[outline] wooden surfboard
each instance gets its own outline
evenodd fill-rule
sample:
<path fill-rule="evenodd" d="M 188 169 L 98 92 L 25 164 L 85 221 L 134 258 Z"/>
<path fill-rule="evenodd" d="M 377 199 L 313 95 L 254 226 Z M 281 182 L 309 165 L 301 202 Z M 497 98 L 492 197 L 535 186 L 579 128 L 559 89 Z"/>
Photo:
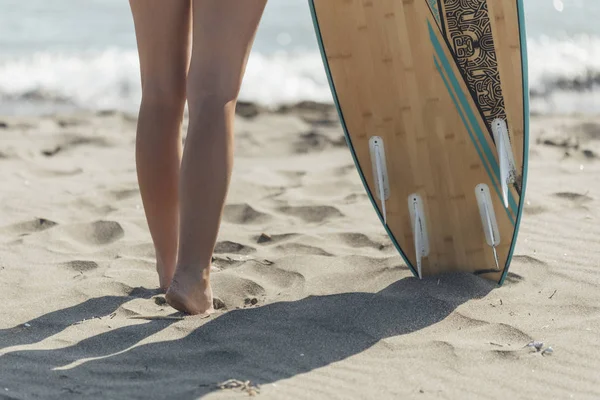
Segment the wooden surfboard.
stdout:
<path fill-rule="evenodd" d="M 451 271 L 467 271 L 502 284 L 506 277 L 515 245 L 523 208 L 527 169 L 529 113 L 525 30 L 522 0 L 309 0 L 315 28 L 331 89 L 355 164 L 375 209 L 393 242 L 414 274 L 423 277 Z"/>

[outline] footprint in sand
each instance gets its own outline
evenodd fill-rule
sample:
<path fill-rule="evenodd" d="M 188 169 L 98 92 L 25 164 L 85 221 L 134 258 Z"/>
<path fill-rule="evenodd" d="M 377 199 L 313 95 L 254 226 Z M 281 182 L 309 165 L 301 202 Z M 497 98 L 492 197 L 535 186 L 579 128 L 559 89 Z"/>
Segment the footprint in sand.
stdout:
<path fill-rule="evenodd" d="M 264 287 L 252 279 L 247 279 L 231 273 L 224 272 L 219 274 L 215 274 L 211 279 L 214 293 L 218 293 L 219 297 L 225 308 L 229 309 L 240 308 L 251 305 L 253 306 L 264 302 L 266 295 L 266 291 Z M 246 299 L 255 299 L 257 300 L 249 303 Z"/>
<path fill-rule="evenodd" d="M 77 242 L 89 245 L 107 245 L 117 241 L 124 236 L 124 230 L 118 222 L 114 221 L 97 221 L 92 223 L 78 224 L 69 226 L 65 226 L 65 230 L 68 235 Z"/>
<path fill-rule="evenodd" d="M 332 206 L 320 205 L 318 206 L 292 206 L 280 207 L 279 211 L 285 214 L 302 219 L 304 222 L 311 223 L 315 223 L 324 222 L 330 219 L 343 217 L 345 215 L 340 210 Z"/>
<path fill-rule="evenodd" d="M 99 265 L 95 261 L 78 260 L 74 260 L 61 264 L 62 267 L 77 272 L 83 273 L 91 271 L 97 269 Z"/>
<path fill-rule="evenodd" d="M 86 121 L 88 120 L 82 119 L 68 118 L 70 119 L 58 119 L 56 122 L 59 127 L 63 128 L 79 126 L 86 125 L 90 122 Z"/>
<path fill-rule="evenodd" d="M 522 263 L 537 266 L 545 266 L 549 265 L 545 262 L 534 257 L 527 255 L 516 255 L 513 257 L 513 261 L 521 262 Z"/>
<path fill-rule="evenodd" d="M 266 265 L 257 261 L 248 261 L 242 268 L 245 278 L 249 278 L 256 282 L 273 293 L 278 293 L 283 289 L 295 288 L 299 289 L 302 288 L 306 280 L 304 276 L 300 272 L 285 270 L 273 265 Z"/>
<path fill-rule="evenodd" d="M 367 194 L 362 192 L 360 193 L 354 193 L 347 195 L 343 200 L 345 205 L 346 204 L 352 204 L 360 202 L 366 201 L 369 199 Z"/>
<path fill-rule="evenodd" d="M 558 193 L 554 193 L 554 196 L 558 198 L 568 200 L 574 203 L 575 204 L 579 204 L 586 203 L 592 201 L 594 199 L 586 194 L 582 194 L 571 192 L 556 192 Z"/>
<path fill-rule="evenodd" d="M 355 172 L 356 168 L 354 164 L 350 164 L 335 168 L 332 171 L 332 175 L 339 178 Z"/>
<path fill-rule="evenodd" d="M 293 144 L 293 153 L 302 154 L 315 151 L 321 151 L 327 148 L 345 146 L 346 144 L 345 138 L 341 136 L 334 139 L 325 134 L 312 129 L 311 131 L 300 134 L 297 141 Z"/>
<path fill-rule="evenodd" d="M 38 218 L 28 221 L 24 221 L 1 228 L 0 229 L 0 233 L 22 236 L 30 234 L 36 232 L 40 232 L 51 228 L 59 224 L 55 222 L 44 218 Z"/>
<path fill-rule="evenodd" d="M 334 255 L 317 246 L 306 245 L 298 243 L 285 243 L 274 247 L 283 255 L 287 255 L 291 254 L 298 255 L 313 255 L 328 256 L 332 256 Z"/>
<path fill-rule="evenodd" d="M 257 250 L 252 247 L 244 245 L 240 243 L 229 241 L 221 241 L 216 243 L 214 251 L 215 254 L 220 254 L 229 253 L 245 255 L 253 253 Z"/>
<path fill-rule="evenodd" d="M 263 233 L 262 234 L 254 237 L 256 243 L 267 245 L 271 245 L 274 244 L 301 236 L 300 234 L 296 233 L 290 233 L 270 235 Z"/>
<path fill-rule="evenodd" d="M 377 242 L 372 240 L 366 235 L 361 233 L 351 232 L 346 233 L 342 233 L 336 234 L 331 235 L 332 239 L 341 241 L 343 243 L 347 246 L 354 248 L 360 248 L 369 247 L 378 250 L 382 250 L 385 245 L 381 242 Z"/>
<path fill-rule="evenodd" d="M 109 196 L 113 199 L 117 201 L 119 201 L 139 196 L 140 192 L 138 188 L 131 188 L 133 189 L 128 189 L 114 190 L 109 192 Z"/>
<path fill-rule="evenodd" d="M 60 138 L 59 143 L 51 147 L 41 150 L 42 155 L 49 157 L 55 156 L 63 152 L 71 150 L 81 146 L 90 145 L 96 147 L 101 147 L 105 148 L 114 146 L 106 138 L 100 137 L 87 137 L 79 135 L 75 135 L 67 134 L 69 135 L 64 135 Z"/>
<path fill-rule="evenodd" d="M 229 223 L 245 225 L 250 224 L 264 224 L 272 220 L 272 216 L 256 210 L 246 203 L 241 204 L 229 204 L 225 206 L 223 220 Z"/>
<path fill-rule="evenodd" d="M 14 155 L 9 153 L 10 152 L 4 151 L 0 151 L 0 160 L 5 159 L 9 159 L 14 157 Z"/>

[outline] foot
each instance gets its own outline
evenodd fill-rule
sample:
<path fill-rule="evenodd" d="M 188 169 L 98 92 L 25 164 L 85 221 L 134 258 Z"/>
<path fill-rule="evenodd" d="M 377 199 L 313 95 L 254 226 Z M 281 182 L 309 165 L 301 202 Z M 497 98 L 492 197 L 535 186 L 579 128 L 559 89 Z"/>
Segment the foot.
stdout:
<path fill-rule="evenodd" d="M 163 293 L 167 291 L 171 284 L 175 270 L 174 266 L 167 267 L 163 262 L 157 261 L 156 267 L 159 278 L 160 289 Z"/>
<path fill-rule="evenodd" d="M 167 292 L 165 297 L 168 304 L 179 311 L 193 315 L 202 314 L 208 315 L 214 312 L 213 303 L 213 298 L 212 289 L 208 277 L 201 276 L 199 279 L 197 273 L 191 274 L 184 271 L 178 270 Z"/>

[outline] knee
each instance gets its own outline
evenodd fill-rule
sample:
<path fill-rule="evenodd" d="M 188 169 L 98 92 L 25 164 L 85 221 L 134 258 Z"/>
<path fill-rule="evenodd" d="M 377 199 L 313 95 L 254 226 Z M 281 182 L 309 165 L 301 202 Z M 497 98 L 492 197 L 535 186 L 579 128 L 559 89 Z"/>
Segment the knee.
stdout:
<path fill-rule="evenodd" d="M 174 77 L 169 79 L 155 79 L 151 78 L 143 79 L 142 84 L 142 106 L 160 112 L 168 110 L 182 110 L 185 105 L 186 95 L 186 81 L 185 77 Z"/>
<path fill-rule="evenodd" d="M 240 82 L 225 71 L 204 71 L 204 73 L 196 74 L 191 75 L 188 79 L 186 87 L 187 98 L 190 114 L 196 114 L 204 112 L 211 112 L 208 110 L 215 110 L 215 108 L 224 108 L 233 107 L 236 103 L 239 92 Z"/>

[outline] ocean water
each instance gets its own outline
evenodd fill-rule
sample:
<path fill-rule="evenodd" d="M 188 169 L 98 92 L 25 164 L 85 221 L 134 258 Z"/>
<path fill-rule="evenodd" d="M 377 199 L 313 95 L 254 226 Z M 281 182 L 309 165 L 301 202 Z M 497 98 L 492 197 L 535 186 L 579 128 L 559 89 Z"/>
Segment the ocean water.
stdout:
<path fill-rule="evenodd" d="M 140 96 L 139 67 L 132 20 L 128 0 L 1 0 L 0 5 L 0 114 L 20 114 L 48 112 L 71 108 L 137 110 Z M 532 111 L 539 113 L 598 113 L 600 109 L 600 23 L 600 0 L 524 0 L 528 35 L 529 68 Z M 250 58 L 240 97 L 245 100 L 254 101 L 270 106 L 307 100 L 328 102 L 332 100 L 318 49 L 307 0 L 269 0 Z"/>

